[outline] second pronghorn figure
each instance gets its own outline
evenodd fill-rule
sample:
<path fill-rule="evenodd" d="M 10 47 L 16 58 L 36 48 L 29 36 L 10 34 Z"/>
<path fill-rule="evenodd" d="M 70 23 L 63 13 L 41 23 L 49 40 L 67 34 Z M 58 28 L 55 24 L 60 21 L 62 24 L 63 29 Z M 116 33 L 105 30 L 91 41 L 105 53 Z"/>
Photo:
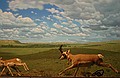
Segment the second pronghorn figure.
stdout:
<path fill-rule="evenodd" d="M 0 77 L 2 75 L 6 68 L 7 68 L 12 76 L 14 76 L 10 68 L 10 67 L 14 69 L 14 71 L 15 69 L 17 73 L 20 77 L 21 76 L 20 71 L 17 66 L 23 66 L 26 71 L 29 70 L 29 69 L 26 63 L 24 62 L 22 62 L 22 60 L 18 58 L 9 59 L 7 60 L 3 60 L 1 56 L 0 61 L 0 67 L 3 67 L 2 72 L 1 70 Z"/>
<path fill-rule="evenodd" d="M 74 55 L 70 53 L 70 50 L 68 50 L 64 52 L 62 49 L 62 45 L 63 46 L 62 44 L 59 49 L 61 53 L 60 59 L 62 60 L 63 59 L 67 59 L 69 63 L 70 61 L 72 64 L 72 65 L 68 67 L 58 74 L 60 75 L 64 73 L 66 71 L 73 68 L 77 67 L 76 71 L 75 71 L 74 75 L 75 77 L 80 66 L 81 67 L 89 67 L 95 64 L 98 66 L 106 67 L 111 68 L 114 72 L 118 73 L 118 69 L 117 71 L 111 64 L 108 64 L 104 63 L 102 58 L 105 57 L 101 54 L 78 54 Z"/>

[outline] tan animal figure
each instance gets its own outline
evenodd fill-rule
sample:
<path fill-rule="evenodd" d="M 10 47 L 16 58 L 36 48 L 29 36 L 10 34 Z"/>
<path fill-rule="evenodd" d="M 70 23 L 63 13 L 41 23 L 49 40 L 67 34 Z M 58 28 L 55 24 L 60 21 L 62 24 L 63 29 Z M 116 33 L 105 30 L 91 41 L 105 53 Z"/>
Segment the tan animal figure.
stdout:
<path fill-rule="evenodd" d="M 22 60 L 18 58 L 8 59 L 10 60 L 2 60 L 2 58 L 0 58 L 0 64 L 5 67 L 3 68 L 1 74 L 0 75 L 2 75 L 2 74 L 5 70 L 7 68 L 13 77 L 13 74 L 11 70 L 10 71 L 10 67 L 11 67 L 17 71 L 19 76 L 21 76 L 19 73 L 19 71 L 17 67 L 15 66 L 23 66 L 26 71 L 29 70 L 28 65 L 27 67 L 26 63 L 22 62 Z"/>
<path fill-rule="evenodd" d="M 0 66 L 2 69 L 2 71 L 5 70 L 5 68 L 7 68 L 13 77 L 13 75 L 11 71 L 9 66 L 4 66 L 4 60 L 3 62 L 2 57 L 0 57 Z M 2 73 L 1 71 L 0 75 L 1 77 Z"/>
<path fill-rule="evenodd" d="M 70 50 L 68 50 L 64 52 L 63 53 L 62 46 L 64 45 L 61 45 L 59 49 L 61 53 L 60 59 L 62 60 L 63 59 L 67 59 L 70 63 L 71 61 L 72 65 L 68 67 L 58 74 L 60 75 L 64 73 L 66 71 L 73 68 L 77 67 L 76 71 L 75 71 L 74 75 L 75 77 L 80 66 L 81 67 L 89 67 L 95 64 L 98 66 L 106 67 L 111 68 L 114 72 L 118 73 L 118 69 L 117 71 L 114 67 L 113 68 L 111 64 L 108 64 L 104 63 L 102 57 L 103 59 L 103 55 L 101 54 L 78 54 L 74 55 L 70 53 Z"/>

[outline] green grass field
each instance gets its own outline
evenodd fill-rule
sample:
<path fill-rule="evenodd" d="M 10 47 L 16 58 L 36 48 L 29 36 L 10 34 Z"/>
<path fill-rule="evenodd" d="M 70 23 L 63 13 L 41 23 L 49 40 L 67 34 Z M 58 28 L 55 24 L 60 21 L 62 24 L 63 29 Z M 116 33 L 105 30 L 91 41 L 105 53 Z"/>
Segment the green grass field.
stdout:
<path fill-rule="evenodd" d="M 58 49 L 61 44 L 51 44 L 53 43 L 45 44 L 41 43 L 37 44 L 29 43 L 24 44 L 16 41 L 17 42 L 11 41 L 13 42 L 8 41 L 8 42 L 4 41 L 0 41 L 0 57 L 3 57 L 3 59 L 8 59 L 16 57 L 20 58 L 25 62 L 26 62 L 30 70 L 26 72 L 23 68 L 24 67 L 19 67 L 22 72 L 23 76 L 35 76 L 52 77 L 59 77 L 58 73 L 64 69 L 70 65 L 67 65 L 67 60 L 59 60 L 60 53 Z M 120 47 L 120 41 L 118 40 L 119 41 L 101 42 L 96 43 L 78 44 L 65 44 L 64 42 L 63 50 L 71 49 L 71 53 L 73 54 L 84 53 L 94 54 L 101 53 L 104 55 L 104 61 L 111 64 L 117 69 L 120 71 L 120 50 L 119 45 Z M 95 65 L 88 69 L 88 71 L 90 71 L 92 73 L 99 69 L 104 69 L 105 72 L 103 76 L 106 77 L 120 77 L 120 74 L 118 74 L 114 73 L 111 69 L 102 67 L 99 67 Z M 75 71 L 75 67 L 74 69 L 69 70 L 64 74 L 62 75 L 65 77 L 72 77 L 73 74 L 71 74 Z M 83 67 L 81 67 L 78 72 L 76 76 L 83 77 L 82 72 L 83 72 L 85 68 Z M 9 42 L 9 44 L 7 43 Z"/>

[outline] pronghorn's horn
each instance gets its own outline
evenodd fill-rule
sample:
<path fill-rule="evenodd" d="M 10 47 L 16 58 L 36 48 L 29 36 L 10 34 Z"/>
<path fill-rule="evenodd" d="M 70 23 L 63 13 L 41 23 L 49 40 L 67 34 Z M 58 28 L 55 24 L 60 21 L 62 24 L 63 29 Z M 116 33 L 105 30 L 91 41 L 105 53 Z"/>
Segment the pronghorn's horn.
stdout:
<path fill-rule="evenodd" d="M 59 49 L 61 53 L 63 53 L 62 46 L 64 45 L 61 45 Z"/>

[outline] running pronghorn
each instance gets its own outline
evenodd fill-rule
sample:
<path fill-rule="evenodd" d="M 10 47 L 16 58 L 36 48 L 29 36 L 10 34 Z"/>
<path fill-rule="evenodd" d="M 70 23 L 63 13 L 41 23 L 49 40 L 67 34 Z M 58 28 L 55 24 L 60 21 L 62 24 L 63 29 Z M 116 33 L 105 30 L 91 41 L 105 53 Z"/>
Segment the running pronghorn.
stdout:
<path fill-rule="evenodd" d="M 114 72 L 118 73 L 118 69 L 117 71 L 114 67 L 113 68 L 111 64 L 108 64 L 104 63 L 102 58 L 105 57 L 101 54 L 78 54 L 74 55 L 70 53 L 70 50 L 68 50 L 64 52 L 63 53 L 62 46 L 64 45 L 61 45 L 59 49 L 61 53 L 60 59 L 62 60 L 63 59 L 67 59 L 69 63 L 70 61 L 72 64 L 72 65 L 68 67 L 58 74 L 60 75 L 64 73 L 66 71 L 73 68 L 77 67 L 76 71 L 75 71 L 74 75 L 75 77 L 80 66 L 81 67 L 89 67 L 95 64 L 98 66 L 106 67 L 111 68 Z"/>
<path fill-rule="evenodd" d="M 21 76 L 20 71 L 16 66 L 23 66 L 26 71 L 29 70 L 28 65 L 27 67 L 26 63 L 22 62 L 22 60 L 18 58 L 15 58 L 7 60 L 3 60 L 1 56 L 0 61 L 0 66 L 3 67 L 2 72 L 1 70 L 0 77 L 5 70 L 7 68 L 13 77 L 13 74 L 10 68 L 10 67 L 16 70 L 18 75 Z"/>

